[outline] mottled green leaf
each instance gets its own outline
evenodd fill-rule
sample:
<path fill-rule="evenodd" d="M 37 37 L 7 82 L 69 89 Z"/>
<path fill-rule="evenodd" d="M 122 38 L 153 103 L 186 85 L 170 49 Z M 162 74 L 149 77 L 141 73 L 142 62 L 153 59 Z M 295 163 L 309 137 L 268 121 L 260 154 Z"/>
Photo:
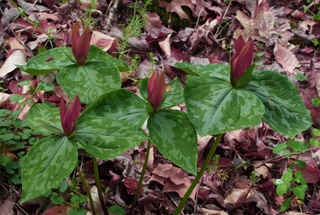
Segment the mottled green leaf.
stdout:
<path fill-rule="evenodd" d="M 67 54 L 73 58 L 73 54 L 71 48 L 55 48 L 44 52 L 32 58 L 28 61 L 26 65 L 20 66 L 17 65 L 18 69 L 19 68 L 23 71 L 28 73 L 32 75 L 37 75 L 44 74 L 59 70 L 67 66 L 74 64 L 74 63 L 70 61 L 66 55 Z M 53 58 L 53 60 L 51 60 L 47 61 L 48 58 Z"/>
<path fill-rule="evenodd" d="M 233 88 L 229 82 L 221 79 L 200 77 L 192 77 L 187 80 L 185 89 L 184 90 L 184 94 L 187 111 L 190 119 L 194 124 L 200 136 L 204 136 L 208 134 L 213 135 L 229 131 L 241 129 L 260 124 L 261 123 L 261 119 L 264 113 L 264 105 L 254 94 L 244 88 L 238 89 Z"/>
<path fill-rule="evenodd" d="M 263 117 L 263 121 L 272 127 L 273 130 L 279 133 L 290 135 L 295 135 L 303 131 L 308 129 L 312 123 L 312 119 L 309 112 L 305 106 L 297 90 L 293 84 L 288 78 L 283 75 L 273 71 L 261 71 L 261 72 L 253 74 L 251 80 L 249 84 L 246 88 L 255 94 L 262 101 L 266 108 L 265 113 Z"/>
<path fill-rule="evenodd" d="M 147 100 L 148 96 L 148 90 L 147 92 L 149 78 L 145 78 L 141 80 L 139 84 L 139 92 L 141 96 L 144 100 Z"/>
<path fill-rule="evenodd" d="M 74 137 L 83 148 L 89 153 L 94 156 L 105 160 L 116 157 L 124 153 L 128 150 L 141 144 L 142 140 L 143 141 L 149 138 L 147 136 L 144 132 L 140 127 L 132 125 L 132 124 L 126 121 L 108 119 L 108 118 L 87 115 L 79 120 L 78 119 L 76 128 L 77 132 Z"/>
<path fill-rule="evenodd" d="M 190 122 L 186 113 L 181 111 L 175 110 L 164 110 L 149 116 L 147 127 L 149 131 L 149 135 L 152 142 L 163 155 L 170 160 L 175 164 L 179 166 L 188 172 L 195 174 L 197 173 L 197 153 L 198 155 L 197 137 L 195 129 L 192 123 Z"/>
<path fill-rule="evenodd" d="M 148 116 L 146 109 L 146 105 L 144 100 L 132 92 L 128 90 L 124 89 L 117 90 L 111 91 L 101 96 L 88 107 L 78 119 L 85 117 L 88 115 L 98 116 L 110 118 L 116 120 L 125 120 L 133 124 L 137 124 L 141 127 L 146 120 Z"/>
<path fill-rule="evenodd" d="M 184 63 L 176 63 L 175 66 L 176 67 L 192 75 L 205 77 L 209 77 L 218 78 L 224 80 L 228 82 L 230 81 L 230 66 L 228 65 L 217 64 L 199 65 L 191 65 L 187 62 L 182 62 Z"/>
<path fill-rule="evenodd" d="M 62 180 L 71 174 L 76 164 L 78 159 L 78 155 L 77 150 L 75 143 L 66 137 L 56 136 L 50 136 L 39 141 L 34 145 L 31 148 L 26 155 L 22 164 L 22 171 L 21 175 L 22 183 L 22 190 L 21 203 L 22 203 L 30 199 L 32 199 L 42 195 L 50 189 L 59 185 Z"/>
<path fill-rule="evenodd" d="M 125 62 L 121 60 L 110 55 L 104 51 L 100 50 L 101 49 L 96 46 L 92 45 L 90 45 L 90 48 L 87 59 L 90 59 L 93 55 L 94 57 L 90 60 L 95 61 L 108 62 L 113 64 L 122 72 L 126 71 L 130 71 L 130 70 Z"/>
<path fill-rule="evenodd" d="M 79 66 L 80 65 L 71 65 L 64 68 L 59 72 L 57 77 L 57 81 L 68 95 L 73 98 L 78 94 L 81 102 L 88 104 L 90 104 L 97 98 L 101 95 L 109 91 L 121 88 L 121 80 L 119 71 L 116 66 L 111 63 L 105 62 L 100 62 L 94 61 L 87 64 Z"/>
<path fill-rule="evenodd" d="M 164 98 L 168 92 L 169 94 L 162 106 L 162 108 L 166 108 L 178 105 L 184 103 L 183 92 L 183 88 L 178 76 L 171 81 L 164 94 Z"/>
<path fill-rule="evenodd" d="M 49 130 L 48 131 L 48 127 L 52 127 L 56 129 L 58 135 L 59 131 L 63 133 L 63 130 L 61 124 L 59 108 L 52 108 L 48 102 L 44 102 L 41 104 L 33 104 L 29 110 L 27 115 L 27 119 L 26 121 L 28 126 L 33 129 L 39 131 L 44 135 L 46 136 L 51 134 L 53 129 Z"/>

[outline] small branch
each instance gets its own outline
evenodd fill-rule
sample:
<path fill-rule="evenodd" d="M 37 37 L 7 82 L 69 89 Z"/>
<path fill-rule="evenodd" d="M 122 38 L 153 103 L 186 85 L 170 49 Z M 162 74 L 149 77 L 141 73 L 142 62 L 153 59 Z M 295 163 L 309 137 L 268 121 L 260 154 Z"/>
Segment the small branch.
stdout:
<path fill-rule="evenodd" d="M 226 14 L 228 11 L 233 0 L 231 0 L 229 3 L 229 4 L 223 16 L 222 20 L 223 22 L 224 17 L 225 19 Z M 220 24 L 217 29 L 216 32 L 215 37 L 218 35 L 221 24 Z"/>
<path fill-rule="evenodd" d="M 79 166 L 77 162 L 76 167 L 78 172 L 81 180 L 86 191 L 88 195 L 89 200 L 92 214 L 95 215 L 96 215 L 96 214 L 95 210 L 94 205 L 90 191 L 90 190 L 87 185 L 85 180 L 82 174 Z"/>
<path fill-rule="evenodd" d="M 28 51 L 32 58 L 34 56 L 30 49 L 28 48 L 27 48 L 23 42 L 19 39 L 11 27 L 8 20 L 7 19 L 7 18 L 1 8 L 0 9 L 0 10 L 3 16 L 6 21 L 8 27 L 15 37 L 20 44 Z"/>
<path fill-rule="evenodd" d="M 109 15 L 106 20 L 106 24 L 105 29 L 109 29 L 109 28 L 111 24 L 111 22 L 114 16 L 120 1 L 119 0 L 115 0 L 113 7 L 111 7 L 109 14 Z"/>
<path fill-rule="evenodd" d="M 105 215 L 108 215 L 108 212 L 105 204 L 105 200 L 102 194 L 101 184 L 100 183 L 98 167 L 97 163 L 97 159 L 94 157 L 93 156 L 93 161 L 94 171 L 95 179 L 98 192 L 100 203 L 103 211 Z"/>

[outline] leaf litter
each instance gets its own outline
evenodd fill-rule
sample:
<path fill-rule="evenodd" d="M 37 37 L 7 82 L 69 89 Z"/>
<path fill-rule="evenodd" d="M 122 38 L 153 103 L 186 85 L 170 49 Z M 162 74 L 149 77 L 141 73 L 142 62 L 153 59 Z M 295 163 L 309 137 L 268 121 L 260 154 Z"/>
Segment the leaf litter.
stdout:
<path fill-rule="evenodd" d="M 313 18 L 319 11 L 320 1 L 274 1 L 259 0 L 209 1 L 197 0 L 171 1 L 157 0 L 147 9 L 151 12 L 143 14 L 144 27 L 141 31 L 141 36 L 129 38 L 130 49 L 127 55 L 131 57 L 139 56 L 138 65 L 130 78 L 126 74 L 123 78 L 123 86 L 138 94 L 139 90 L 131 78 L 144 78 L 157 68 L 165 71 L 168 80 L 178 76 L 183 84 L 186 80 L 186 73 L 174 67 L 174 63 L 186 61 L 192 64 L 206 65 L 210 63 L 228 64 L 231 48 L 237 38 L 241 35 L 246 39 L 250 37 L 255 41 L 255 53 L 264 53 L 260 56 L 254 56 L 258 71 L 265 70 L 273 70 L 285 75 L 295 84 L 306 106 L 310 110 L 315 129 L 320 127 L 320 106 L 316 101 L 320 94 L 320 78 L 318 74 L 320 67 L 319 45 L 320 31 L 320 21 Z M 220 156 L 217 169 L 213 162 L 185 207 L 185 214 L 278 214 L 284 197 L 276 195 L 276 189 L 272 181 L 281 177 L 282 173 L 286 171 L 288 161 L 272 153 L 273 147 L 289 138 L 274 132 L 268 125 L 263 123 L 255 127 L 226 133 L 215 152 Z M 33 88 L 38 85 L 40 79 L 33 79 L 15 67 L 15 64 L 23 65 L 43 47 L 61 47 L 70 45 L 71 26 L 85 16 L 87 8 L 92 6 L 81 0 L 80 6 L 77 1 L 60 2 L 56 0 L 30 1 L 17 0 L 17 4 L 33 22 L 38 23 L 40 30 L 23 18 L 11 2 L 1 3 L 0 43 L 2 48 L 0 52 L 0 65 L 1 87 L 8 90 L 1 93 L 1 108 L 13 111 L 19 109 L 18 105 L 7 101 L 11 93 L 23 96 L 25 101 L 31 97 L 30 90 L 27 86 L 17 86 L 20 81 L 31 80 Z M 189 174 L 163 157 L 156 148 L 152 148 L 136 211 L 141 214 L 167 214 L 172 213 L 195 176 Z M 107 206 L 119 205 L 128 211 L 140 176 L 146 152 L 146 144 L 142 143 L 119 157 L 98 163 L 101 183 L 109 189 L 106 195 Z M 90 27 L 93 34 L 91 42 L 110 54 L 117 56 L 116 49 L 124 38 L 123 24 L 128 22 L 135 2 L 131 0 L 121 1 L 112 20 L 112 27 L 105 29 L 106 19 L 115 3 L 108 1 L 97 1 L 96 9 L 93 15 L 94 21 Z M 18 199 L 22 192 L 18 185 L 9 184 L 5 179 L 1 181 L 0 214 L 67 214 L 71 208 L 64 204 L 54 206 L 44 196 L 20 205 Z M 307 162 L 307 168 L 301 170 L 309 186 L 304 204 L 291 204 L 288 214 L 315 214 L 320 212 L 320 181 L 320 152 L 318 147 L 305 152 L 298 158 Z M 57 84 L 50 93 L 42 91 L 32 99 L 36 102 L 51 101 L 58 106 L 61 96 L 68 102 L 72 100 Z M 200 169 L 207 152 L 213 143 L 210 137 L 198 138 L 198 169 Z M 85 179 L 94 190 L 95 184 L 92 161 L 84 160 L 81 166 Z M 307 141 L 312 137 L 312 128 L 296 137 L 296 140 Z M 308 77 L 305 81 L 299 81 L 294 77 L 298 72 Z M 19 116 L 23 120 L 26 116 L 28 106 Z M 254 171 L 259 181 L 255 183 L 251 176 Z M 153 52 L 153 59 L 148 58 L 148 52 Z M 188 21 L 188 26 L 182 26 L 183 21 Z M 177 107 L 185 111 L 184 105 Z M 48 32 L 54 41 L 49 37 L 44 32 Z M 85 195 L 84 188 L 79 191 Z M 75 175 L 78 182 L 80 176 Z M 153 66 L 153 60 L 158 62 Z M 159 11 L 153 8 L 159 7 Z"/>

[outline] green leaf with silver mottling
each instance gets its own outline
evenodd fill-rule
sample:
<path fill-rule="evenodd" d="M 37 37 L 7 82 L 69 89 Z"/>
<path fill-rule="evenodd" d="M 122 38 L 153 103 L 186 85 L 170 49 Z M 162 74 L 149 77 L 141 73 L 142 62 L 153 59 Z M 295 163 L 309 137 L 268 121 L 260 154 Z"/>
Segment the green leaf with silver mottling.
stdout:
<path fill-rule="evenodd" d="M 92 56 L 92 59 L 90 60 L 95 61 L 108 62 L 113 64 L 122 72 L 126 71 L 130 71 L 130 68 L 128 68 L 127 64 L 123 61 L 110 55 L 96 46 L 92 45 L 90 45 L 90 47 L 88 55 L 87 60 L 91 58 Z"/>
<path fill-rule="evenodd" d="M 61 124 L 60 113 L 59 108 L 53 108 L 51 107 L 51 103 L 47 102 L 43 102 L 42 104 L 33 104 L 29 110 L 27 115 L 27 119 L 26 121 L 28 126 L 33 129 L 39 131 L 42 135 L 47 136 L 51 134 L 52 134 L 52 129 L 49 130 L 46 128 L 50 127 L 58 129 L 55 131 L 60 131 L 63 133 L 62 125 Z M 45 123 L 48 126 L 44 126 Z"/>
<path fill-rule="evenodd" d="M 213 135 L 229 131 L 241 129 L 260 124 L 265 109 L 263 103 L 252 93 L 244 88 L 236 89 L 227 81 L 216 78 L 192 77 L 187 80 L 185 89 L 184 90 L 184 96 L 188 115 L 190 119 L 194 124 L 200 136 Z"/>
<path fill-rule="evenodd" d="M 89 63 L 81 66 L 77 65 L 71 65 L 64 68 L 58 73 L 57 77 L 57 81 L 68 95 L 73 98 L 78 94 L 81 102 L 88 104 L 90 104 L 97 98 L 101 95 L 109 91 L 121 88 L 121 80 L 119 70 L 112 63 L 104 62 L 93 61 Z"/>
<path fill-rule="evenodd" d="M 87 115 L 87 116 L 77 121 L 77 127 L 76 125 L 77 132 L 74 137 L 78 142 L 78 144 L 82 147 L 90 154 L 101 159 L 106 160 L 116 157 L 124 153 L 128 150 L 132 148 L 140 145 L 142 141 L 143 141 L 149 138 L 140 127 L 133 125 L 127 121 L 115 120 L 103 117 L 91 116 Z"/>
<path fill-rule="evenodd" d="M 22 171 L 21 175 L 22 183 L 22 190 L 21 203 L 34 198 L 40 196 L 45 193 L 50 189 L 59 185 L 62 180 L 71 174 L 75 167 L 77 162 L 78 156 L 77 149 L 74 141 L 66 137 L 56 136 L 50 136 L 39 141 L 29 150 L 22 164 Z"/>
<path fill-rule="evenodd" d="M 146 105 L 145 101 L 134 93 L 128 90 L 124 89 L 119 89 L 117 90 L 111 91 L 101 96 L 96 100 L 85 110 L 81 116 L 79 116 L 78 120 L 89 115 L 105 117 L 110 118 L 116 120 L 124 120 L 136 125 L 142 126 L 148 117 L 148 114 L 146 110 Z"/>
<path fill-rule="evenodd" d="M 193 174 L 197 175 L 197 157 L 198 153 L 197 136 L 196 131 L 193 124 L 190 122 L 186 113 L 181 111 L 175 110 L 164 110 L 149 116 L 147 127 L 149 131 L 149 136 L 152 142 L 157 148 L 164 156 L 175 164 L 179 166 L 186 171 Z"/>
<path fill-rule="evenodd" d="M 187 62 L 182 62 L 184 63 L 177 63 L 176 62 L 175 67 L 180 69 L 192 75 L 204 77 L 209 77 L 218 78 L 229 82 L 230 80 L 230 72 L 231 70 L 229 65 L 216 64 L 200 65 L 191 65 Z"/>
<path fill-rule="evenodd" d="M 307 109 L 300 96 L 299 93 L 291 81 L 285 76 L 277 72 L 271 71 L 262 71 L 253 75 L 249 84 L 246 88 L 255 94 L 263 103 L 265 107 L 265 113 L 263 117 L 263 121 L 269 125 L 275 131 L 289 136 L 293 135 L 294 136 L 309 128 L 312 123 L 312 119 L 308 110 Z"/>
<path fill-rule="evenodd" d="M 39 75 L 48 73 L 59 70 L 67 66 L 71 65 L 75 64 L 74 63 L 70 61 L 66 55 L 67 54 L 73 57 L 74 59 L 73 54 L 71 48 L 55 48 L 44 52 L 32 58 L 28 61 L 26 65 L 24 65 L 16 66 L 22 71 L 26 72 L 32 75 Z M 46 61 L 49 58 L 54 58 L 51 60 Z"/>
<path fill-rule="evenodd" d="M 181 83 L 178 77 L 175 77 L 170 83 L 165 92 L 163 97 L 165 97 L 167 93 L 170 93 L 166 99 L 162 106 L 162 108 L 166 108 L 178 105 L 184 103 L 183 92 L 183 88 Z"/>

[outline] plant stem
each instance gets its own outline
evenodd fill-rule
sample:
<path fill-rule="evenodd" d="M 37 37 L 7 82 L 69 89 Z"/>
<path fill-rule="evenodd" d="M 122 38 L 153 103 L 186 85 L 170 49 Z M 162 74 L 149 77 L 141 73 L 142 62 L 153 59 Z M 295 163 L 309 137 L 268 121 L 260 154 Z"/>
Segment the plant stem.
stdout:
<path fill-rule="evenodd" d="M 92 156 L 93 158 L 93 162 L 95 178 L 97 188 L 100 202 L 102 209 L 105 215 L 108 215 L 108 213 L 105 203 L 104 197 L 103 197 L 100 183 L 98 167 L 97 160 L 94 156 Z"/>
<path fill-rule="evenodd" d="M 97 215 L 96 214 L 95 210 L 94 205 L 90 191 L 82 174 L 79 166 L 77 162 L 76 167 L 78 172 L 81 180 L 86 191 L 88 195 L 89 200 L 91 209 L 93 215 Z"/>
<path fill-rule="evenodd" d="M 201 178 L 209 163 L 212 158 L 215 151 L 218 145 L 223 134 L 223 133 L 219 134 L 218 134 L 215 141 L 206 158 L 202 166 L 195 179 L 190 186 L 182 199 L 180 203 L 175 211 L 173 215 L 179 215 L 184 206 L 193 190 L 194 189 Z"/>
<path fill-rule="evenodd" d="M 144 176 L 146 171 L 148 160 L 151 144 L 151 142 L 149 138 L 148 140 L 147 150 L 146 153 L 145 160 L 142 171 L 140 178 L 135 195 L 129 212 L 128 215 L 132 215 L 133 211 L 138 199 L 140 192 L 140 190 Z"/>

